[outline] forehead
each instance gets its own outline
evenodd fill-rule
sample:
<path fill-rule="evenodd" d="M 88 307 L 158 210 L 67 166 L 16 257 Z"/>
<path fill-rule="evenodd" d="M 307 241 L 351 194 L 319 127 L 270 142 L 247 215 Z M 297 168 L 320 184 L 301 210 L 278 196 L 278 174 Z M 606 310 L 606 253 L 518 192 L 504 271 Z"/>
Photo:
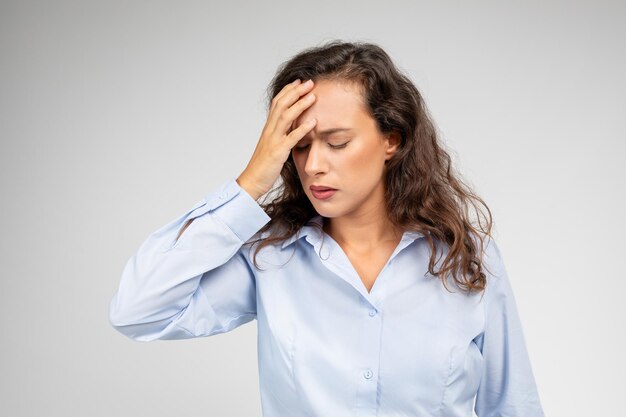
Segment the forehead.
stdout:
<path fill-rule="evenodd" d="M 369 117 L 358 85 L 353 83 L 325 80 L 315 82 L 315 84 L 311 91 L 316 97 L 315 102 L 301 113 L 295 120 L 295 126 L 298 126 L 305 121 L 313 117 L 317 118 L 317 123 L 313 131 L 314 132 L 336 127 L 352 127 L 357 124 L 362 123 L 364 118 Z"/>

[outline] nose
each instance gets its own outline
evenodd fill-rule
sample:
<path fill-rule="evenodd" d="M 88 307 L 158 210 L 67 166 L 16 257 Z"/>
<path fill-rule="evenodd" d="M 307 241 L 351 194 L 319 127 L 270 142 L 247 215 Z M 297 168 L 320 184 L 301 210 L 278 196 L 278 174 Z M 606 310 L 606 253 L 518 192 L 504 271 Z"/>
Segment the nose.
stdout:
<path fill-rule="evenodd" d="M 327 159 L 324 153 L 323 143 L 320 141 L 311 141 L 309 148 L 305 165 L 304 169 L 308 176 L 316 176 L 317 174 L 326 172 L 328 168 L 327 165 Z"/>

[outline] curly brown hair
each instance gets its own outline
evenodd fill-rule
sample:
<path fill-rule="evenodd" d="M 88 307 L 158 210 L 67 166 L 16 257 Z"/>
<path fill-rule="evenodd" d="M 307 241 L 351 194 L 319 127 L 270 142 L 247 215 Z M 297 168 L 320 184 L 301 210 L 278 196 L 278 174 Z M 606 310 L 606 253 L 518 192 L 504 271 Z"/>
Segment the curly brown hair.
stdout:
<path fill-rule="evenodd" d="M 421 233 L 428 242 L 431 250 L 428 273 L 441 279 L 446 290 L 446 277 L 450 272 L 458 287 L 468 292 L 485 290 L 486 284 L 483 257 L 483 240 L 491 236 L 492 222 L 491 212 L 483 200 L 475 194 L 453 169 L 450 157 L 439 140 L 436 129 L 422 96 L 410 79 L 396 67 L 387 53 L 378 45 L 367 42 L 348 42 L 333 40 L 319 46 L 310 47 L 298 53 L 280 65 L 267 90 L 268 112 L 273 98 L 287 84 L 296 79 L 317 81 L 324 80 L 356 82 L 360 89 L 368 110 L 381 133 L 399 132 L 401 136 L 401 142 L 397 152 L 387 161 L 384 176 L 386 209 L 391 223 L 404 229 Z M 260 243 L 254 253 L 254 265 L 258 268 L 256 255 L 262 247 L 284 241 L 297 233 L 308 220 L 318 214 L 302 188 L 291 153 L 280 172 L 281 184 L 272 188 L 266 197 L 272 196 L 271 201 L 260 204 L 271 219 L 258 233 L 266 236 L 246 243 L 251 244 Z M 434 271 L 434 266 L 441 258 L 436 259 L 440 243 L 447 245 L 447 255 L 438 271 Z M 477 225 L 473 224 L 469 216 L 470 204 L 477 213 Z M 486 215 L 480 209 L 479 204 L 485 207 Z"/>

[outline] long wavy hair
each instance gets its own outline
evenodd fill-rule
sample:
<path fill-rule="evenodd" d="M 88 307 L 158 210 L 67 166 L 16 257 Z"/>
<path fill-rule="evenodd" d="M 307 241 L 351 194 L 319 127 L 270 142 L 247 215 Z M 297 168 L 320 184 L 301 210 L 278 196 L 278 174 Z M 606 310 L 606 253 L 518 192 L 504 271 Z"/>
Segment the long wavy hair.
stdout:
<path fill-rule="evenodd" d="M 483 258 L 483 236 L 491 236 L 492 222 L 491 212 L 483 200 L 475 194 L 453 169 L 450 157 L 440 142 L 433 122 L 421 94 L 408 77 L 396 67 L 387 53 L 374 43 L 331 40 L 320 46 L 311 47 L 298 53 L 280 65 L 267 90 L 268 113 L 271 106 L 271 101 L 284 86 L 296 79 L 317 81 L 324 80 L 355 82 L 359 85 L 369 112 L 381 133 L 400 132 L 401 142 L 397 151 L 386 163 L 384 175 L 386 209 L 391 223 L 405 230 L 420 232 L 428 242 L 431 252 L 427 273 L 441 279 L 445 288 L 450 292 L 446 284 L 447 277 L 451 274 L 458 287 L 467 292 L 483 291 L 486 286 Z M 284 241 L 298 232 L 309 219 L 318 214 L 302 188 L 291 153 L 280 172 L 282 183 L 270 190 L 271 201 L 259 203 L 271 219 L 258 233 L 266 236 L 246 243 L 251 244 L 260 243 L 254 252 L 254 265 L 258 268 L 256 255 L 262 247 Z M 434 270 L 441 244 L 446 245 L 446 256 L 438 271 Z M 477 224 L 471 220 L 468 213 L 471 205 L 477 214 Z M 481 211 L 480 204 L 486 209 L 486 214 Z"/>

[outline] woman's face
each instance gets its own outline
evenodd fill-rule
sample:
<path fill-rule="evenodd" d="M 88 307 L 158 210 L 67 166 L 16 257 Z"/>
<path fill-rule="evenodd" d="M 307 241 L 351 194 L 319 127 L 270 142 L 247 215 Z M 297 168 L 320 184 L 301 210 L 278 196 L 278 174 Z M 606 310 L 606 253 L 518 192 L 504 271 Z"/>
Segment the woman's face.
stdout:
<path fill-rule="evenodd" d="M 384 162 L 391 157 L 397 146 L 397 135 L 389 137 L 379 132 L 375 121 L 367 112 L 356 84 L 324 80 L 316 82 L 312 90 L 316 97 L 315 102 L 294 121 L 294 128 L 314 116 L 317 120 L 316 126 L 292 148 L 292 156 L 304 191 L 319 214 L 329 218 L 350 215 L 358 215 L 384 210 L 384 186 L 383 182 Z M 330 198 L 324 199 L 315 196 L 310 188 L 312 184 L 338 189 Z"/>

